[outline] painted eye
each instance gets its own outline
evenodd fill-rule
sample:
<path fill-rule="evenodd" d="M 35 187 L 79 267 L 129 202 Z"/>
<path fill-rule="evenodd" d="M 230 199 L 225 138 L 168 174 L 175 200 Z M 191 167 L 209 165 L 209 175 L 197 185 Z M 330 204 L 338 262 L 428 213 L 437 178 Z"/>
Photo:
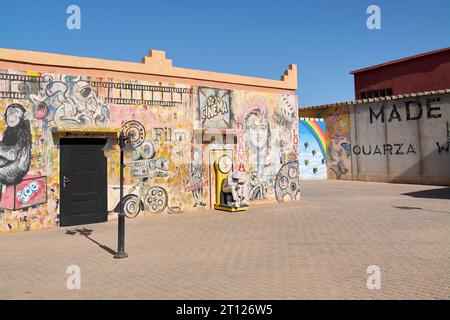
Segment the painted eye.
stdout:
<path fill-rule="evenodd" d="M 91 92 L 92 91 L 90 87 L 86 87 L 84 88 L 80 91 L 80 95 L 85 98 L 89 96 Z"/>

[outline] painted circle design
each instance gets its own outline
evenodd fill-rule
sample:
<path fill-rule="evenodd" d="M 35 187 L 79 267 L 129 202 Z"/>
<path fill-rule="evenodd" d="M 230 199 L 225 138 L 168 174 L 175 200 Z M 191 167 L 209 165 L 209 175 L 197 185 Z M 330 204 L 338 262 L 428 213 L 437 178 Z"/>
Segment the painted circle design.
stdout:
<path fill-rule="evenodd" d="M 228 155 L 224 155 L 219 159 L 218 164 L 219 170 L 223 173 L 227 173 L 231 171 L 232 169 L 232 159 Z"/>
<path fill-rule="evenodd" d="M 168 201 L 168 196 L 166 190 L 161 187 L 157 186 L 152 186 L 147 192 L 145 198 L 145 206 L 146 210 L 153 214 L 156 214 L 161 212 L 166 208 Z"/>
<path fill-rule="evenodd" d="M 282 166 L 277 175 L 275 183 L 275 194 L 277 201 L 282 202 L 289 197 L 291 201 L 295 201 L 299 199 L 300 191 L 300 182 L 298 172 L 298 162 L 289 162 Z"/>
<path fill-rule="evenodd" d="M 298 168 L 294 166 L 290 166 L 288 170 L 288 174 L 291 179 L 296 179 L 298 176 Z"/>
<path fill-rule="evenodd" d="M 130 120 L 125 123 L 122 127 L 125 136 L 129 138 L 131 142 L 132 148 L 136 148 L 143 144 L 145 140 L 146 134 L 146 132 L 144 126 L 139 122 L 135 120 Z"/>
<path fill-rule="evenodd" d="M 132 195 L 128 197 L 127 198 L 124 202 L 123 206 L 124 212 L 127 218 L 134 218 L 138 215 L 140 211 L 138 198 L 136 195 Z"/>
<path fill-rule="evenodd" d="M 279 183 L 279 187 L 284 190 L 285 189 L 287 188 L 289 182 L 286 176 L 284 176 L 280 178 Z"/>

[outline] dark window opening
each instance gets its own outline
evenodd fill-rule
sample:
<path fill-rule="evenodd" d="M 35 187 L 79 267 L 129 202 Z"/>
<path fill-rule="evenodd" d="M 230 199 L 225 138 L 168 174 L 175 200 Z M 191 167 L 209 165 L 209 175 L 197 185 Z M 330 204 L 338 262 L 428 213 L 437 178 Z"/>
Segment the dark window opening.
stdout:
<path fill-rule="evenodd" d="M 387 88 L 387 89 L 374 90 L 365 92 L 361 91 L 359 94 L 359 99 L 364 99 L 377 98 L 381 97 L 392 96 L 393 94 L 393 92 L 391 88 Z"/>

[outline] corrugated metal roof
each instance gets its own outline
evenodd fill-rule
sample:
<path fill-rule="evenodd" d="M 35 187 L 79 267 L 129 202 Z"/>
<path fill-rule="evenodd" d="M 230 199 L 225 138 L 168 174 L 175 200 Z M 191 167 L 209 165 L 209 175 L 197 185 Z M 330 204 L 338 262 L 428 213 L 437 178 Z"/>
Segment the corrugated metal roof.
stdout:
<path fill-rule="evenodd" d="M 441 90 L 431 91 L 412 93 L 400 95 L 397 95 L 382 97 L 366 99 L 346 101 L 321 105 L 316 105 L 305 107 L 300 107 L 298 111 L 304 110 L 319 109 L 338 106 L 345 105 L 355 105 L 383 101 L 387 101 L 408 98 L 435 95 L 442 94 L 446 94 L 450 93 L 450 89 L 445 89 Z"/>

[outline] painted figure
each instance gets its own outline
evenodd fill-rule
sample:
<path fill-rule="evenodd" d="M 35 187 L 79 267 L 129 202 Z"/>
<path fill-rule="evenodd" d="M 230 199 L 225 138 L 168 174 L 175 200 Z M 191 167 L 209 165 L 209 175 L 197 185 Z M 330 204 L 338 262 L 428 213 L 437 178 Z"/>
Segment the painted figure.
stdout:
<path fill-rule="evenodd" d="M 273 138 L 268 119 L 265 111 L 258 109 L 253 109 L 245 118 L 245 129 L 247 137 L 247 144 L 253 152 L 254 159 L 253 160 L 255 167 L 254 171 L 258 173 L 259 177 L 267 176 L 271 176 L 275 174 L 273 167 L 276 163 L 276 155 L 274 154 L 275 150 L 273 150 L 272 143 Z"/>
<path fill-rule="evenodd" d="M 29 96 L 36 106 L 36 118 L 41 118 L 49 113 L 49 106 L 55 107 L 53 118 L 56 125 L 60 126 L 65 124 L 78 125 L 105 125 L 109 119 L 109 111 L 102 99 L 87 81 L 78 78 L 68 77 L 62 81 L 55 81 L 49 76 L 47 85 L 38 94 Z"/>
<path fill-rule="evenodd" d="M 245 200 L 246 195 L 245 180 L 241 172 L 230 172 L 227 177 L 224 181 L 222 189 L 223 193 L 232 193 L 233 204 L 228 204 L 237 208 L 243 206 L 247 206 L 250 204 Z"/>
<path fill-rule="evenodd" d="M 249 194 L 249 199 L 252 200 L 257 200 L 266 199 L 267 191 L 267 186 L 265 183 L 261 182 L 256 172 L 252 172 L 250 177 L 250 181 L 249 183 L 250 187 Z"/>
<path fill-rule="evenodd" d="M 19 184 L 22 180 L 29 170 L 31 158 L 32 140 L 30 126 L 30 122 L 28 119 L 28 113 L 22 105 L 18 104 L 11 104 L 6 109 L 4 116 L 7 127 L 0 143 L 0 197 L 1 195 L 3 185 L 9 186 Z"/>
<path fill-rule="evenodd" d="M 203 191 L 205 184 L 203 173 L 203 169 L 201 163 L 193 161 L 190 164 L 189 171 L 190 175 L 189 184 L 190 191 L 191 190 L 194 201 L 194 207 L 198 206 L 203 207 L 207 205 L 204 198 Z"/>

